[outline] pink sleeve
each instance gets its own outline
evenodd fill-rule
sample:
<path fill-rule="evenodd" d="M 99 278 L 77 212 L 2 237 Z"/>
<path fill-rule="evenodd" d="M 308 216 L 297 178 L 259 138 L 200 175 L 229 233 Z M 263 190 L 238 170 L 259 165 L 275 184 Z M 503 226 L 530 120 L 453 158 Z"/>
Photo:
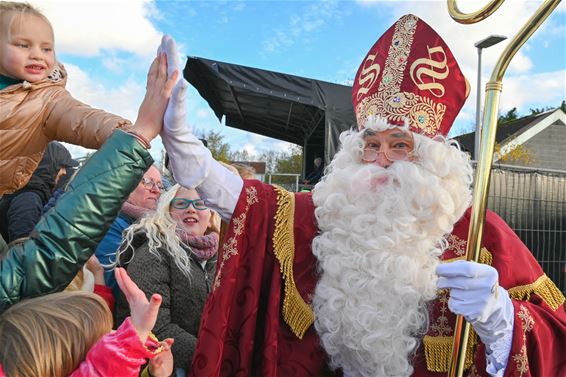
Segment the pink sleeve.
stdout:
<path fill-rule="evenodd" d="M 120 327 L 114 332 L 104 336 L 89 350 L 85 359 L 75 371 L 69 377 L 101 377 L 105 376 L 122 377 L 137 377 L 140 371 L 140 367 L 145 363 L 147 358 L 152 358 L 155 354 L 150 350 L 158 347 L 159 343 L 149 339 L 144 346 L 141 342 L 137 333 L 129 316 Z"/>

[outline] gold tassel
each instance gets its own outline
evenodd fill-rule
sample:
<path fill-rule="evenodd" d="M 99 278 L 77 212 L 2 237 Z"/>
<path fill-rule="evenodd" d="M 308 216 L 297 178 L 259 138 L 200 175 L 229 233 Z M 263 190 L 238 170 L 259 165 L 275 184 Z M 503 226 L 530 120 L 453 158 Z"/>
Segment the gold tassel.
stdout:
<path fill-rule="evenodd" d="M 426 335 L 423 339 L 427 369 L 433 372 L 447 372 L 449 365 L 451 356 L 453 341 L 453 337 L 449 336 L 442 336 L 434 337 Z M 478 342 L 476 333 L 471 329 L 466 352 L 464 367 L 468 369 L 473 365 L 474 361 L 475 348 Z"/>
<path fill-rule="evenodd" d="M 314 321 L 314 314 L 311 307 L 306 303 L 300 295 L 295 284 L 293 274 L 294 250 L 294 225 L 295 199 L 293 194 L 278 186 L 274 186 L 277 193 L 277 209 L 275 217 L 275 228 L 273 238 L 273 247 L 275 256 L 279 262 L 284 282 L 284 295 L 282 312 L 284 321 L 288 324 L 294 334 L 301 340 L 305 333 Z"/>
<path fill-rule="evenodd" d="M 532 293 L 539 295 L 548 306 L 555 310 L 563 304 L 565 300 L 564 296 L 549 277 L 545 274 L 542 274 L 534 283 L 518 286 L 508 289 L 509 294 L 512 299 L 521 300 L 529 300 Z"/>

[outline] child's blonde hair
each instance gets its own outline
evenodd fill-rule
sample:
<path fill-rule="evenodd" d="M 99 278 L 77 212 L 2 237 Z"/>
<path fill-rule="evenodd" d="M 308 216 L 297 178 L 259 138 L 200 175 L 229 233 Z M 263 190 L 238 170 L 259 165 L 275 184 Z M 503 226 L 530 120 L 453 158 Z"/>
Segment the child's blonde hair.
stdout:
<path fill-rule="evenodd" d="M 142 231 L 147 236 L 149 252 L 159 257 L 159 253 L 158 249 L 163 247 L 172 256 L 176 266 L 189 276 L 191 266 L 189 256 L 183 247 L 184 243 L 177 231 L 177 224 L 170 213 L 170 203 L 182 186 L 176 184 L 160 195 L 155 212 L 151 212 L 129 227 L 124 232 L 121 246 L 117 249 L 116 261 L 111 267 L 119 266 L 121 262 L 125 264 L 129 263 L 129 260 L 120 260 L 122 255 L 129 255 L 130 260 L 134 255 L 130 252 L 136 248 L 133 246 L 135 236 Z M 214 211 L 209 209 L 211 214 L 210 221 L 206 230 L 205 234 L 215 233 L 220 234 L 220 216 Z"/>
<path fill-rule="evenodd" d="M 0 316 L 0 359 L 6 376 L 15 377 L 43 377 L 47 376 L 60 377 L 67 376 L 73 372 L 85 358 L 88 351 L 101 337 L 109 333 L 112 328 L 112 316 L 108 307 L 102 298 L 90 292 L 61 292 L 22 301 L 9 309 Z"/>
<path fill-rule="evenodd" d="M 246 179 L 256 179 L 255 174 L 256 173 L 255 169 L 251 166 L 247 164 L 239 163 L 233 163 L 232 165 L 238 172 L 241 178 Z"/>
<path fill-rule="evenodd" d="M 20 15 L 33 15 L 38 17 L 44 20 L 49 26 L 51 30 L 53 37 L 54 35 L 53 28 L 50 22 L 46 16 L 38 9 L 28 3 L 20 2 L 0 1 L 0 37 L 5 31 L 7 38 L 9 36 L 11 25 L 15 16 Z"/>

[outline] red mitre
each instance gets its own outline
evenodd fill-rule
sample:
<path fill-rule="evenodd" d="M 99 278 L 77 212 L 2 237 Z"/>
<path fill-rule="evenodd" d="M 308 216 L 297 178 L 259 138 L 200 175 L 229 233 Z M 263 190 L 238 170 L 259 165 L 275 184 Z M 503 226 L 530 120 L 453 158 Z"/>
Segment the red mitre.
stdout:
<path fill-rule="evenodd" d="M 379 116 L 387 119 L 390 123 L 402 125 L 408 120 L 411 131 L 431 137 L 440 134 L 446 136 L 465 101 L 469 92 L 469 86 L 449 48 L 439 35 L 427 24 L 416 16 L 410 14 L 402 17 L 381 36 L 368 52 L 355 77 L 352 96 L 353 103 L 359 129 L 363 128 L 369 116 Z"/>

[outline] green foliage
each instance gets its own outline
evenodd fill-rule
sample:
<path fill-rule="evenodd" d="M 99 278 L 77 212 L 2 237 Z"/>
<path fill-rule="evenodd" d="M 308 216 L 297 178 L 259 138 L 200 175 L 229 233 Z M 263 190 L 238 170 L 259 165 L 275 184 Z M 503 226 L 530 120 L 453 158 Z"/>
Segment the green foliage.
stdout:
<path fill-rule="evenodd" d="M 503 125 L 511 122 L 518 119 L 519 117 L 517 113 L 517 108 L 515 107 L 510 110 L 504 115 L 501 115 L 498 119 L 498 125 Z"/>
<path fill-rule="evenodd" d="M 224 142 L 224 137 L 221 132 L 217 132 L 210 130 L 202 136 L 207 141 L 208 145 L 208 149 L 211 151 L 212 155 L 216 160 L 228 163 L 231 159 L 231 155 L 230 148 L 229 144 Z"/>
<path fill-rule="evenodd" d="M 280 173 L 284 173 L 301 174 L 303 167 L 303 157 L 302 148 L 296 145 L 292 145 L 287 152 L 280 153 L 275 163 L 275 172 Z M 282 177 L 290 181 L 287 183 L 291 183 L 295 182 L 295 177 Z"/>
<path fill-rule="evenodd" d="M 531 108 L 530 110 L 531 114 L 529 115 L 536 115 L 553 109 L 552 107 L 546 106 L 548 107 L 540 108 Z"/>
<path fill-rule="evenodd" d="M 266 174 L 272 174 L 280 173 L 289 174 L 302 174 L 303 162 L 302 148 L 298 146 L 293 145 L 285 152 L 279 152 L 271 151 L 263 153 L 257 158 L 257 160 L 266 162 Z M 293 184 L 296 182 L 296 178 L 291 176 L 275 176 L 271 179 L 273 183 L 282 184 Z"/>
<path fill-rule="evenodd" d="M 266 163 L 266 173 L 269 174 L 281 173 L 302 174 L 303 163 L 302 148 L 294 145 L 290 147 L 288 151 L 282 152 L 271 151 L 265 152 L 258 156 L 251 156 L 247 150 L 237 151 L 231 151 L 229 144 L 224 141 L 224 136 L 219 132 L 210 130 L 206 132 L 199 132 L 197 136 L 208 141 L 208 148 L 211 152 L 213 157 L 217 160 L 228 163 L 231 161 L 261 161 Z M 274 177 L 273 182 L 279 184 L 295 184 L 295 177 Z"/>
<path fill-rule="evenodd" d="M 510 146 L 510 150 L 506 153 L 504 155 L 500 155 L 499 161 L 505 163 L 514 163 L 512 162 L 521 163 L 524 165 L 531 165 L 535 160 L 532 151 L 522 144 Z M 502 154 L 501 153 L 502 144 L 496 143 L 495 147 L 494 152 L 498 154 Z"/>
<path fill-rule="evenodd" d="M 239 151 L 235 151 L 237 152 L 230 153 L 231 157 L 231 161 L 254 161 L 254 159 L 252 155 L 251 157 L 248 151 L 244 149 L 245 150 Z"/>

